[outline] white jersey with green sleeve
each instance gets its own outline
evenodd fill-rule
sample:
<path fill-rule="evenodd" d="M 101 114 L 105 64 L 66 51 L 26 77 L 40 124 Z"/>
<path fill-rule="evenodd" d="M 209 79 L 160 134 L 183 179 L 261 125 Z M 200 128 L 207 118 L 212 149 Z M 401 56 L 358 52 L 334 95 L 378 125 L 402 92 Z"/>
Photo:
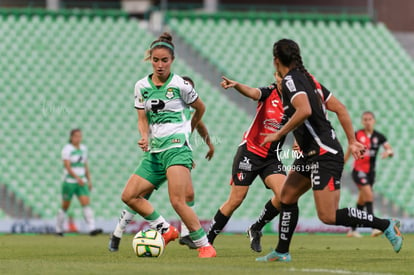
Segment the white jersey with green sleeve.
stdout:
<path fill-rule="evenodd" d="M 72 171 L 78 176 L 84 180 L 86 180 L 86 174 L 85 164 L 87 161 L 87 147 L 81 143 L 78 150 L 75 146 L 71 144 L 66 144 L 62 150 L 62 160 L 69 160 Z M 77 180 L 69 174 L 66 168 L 64 167 L 63 181 L 69 183 L 77 183 Z"/>
<path fill-rule="evenodd" d="M 191 130 L 191 113 L 189 105 L 197 100 L 198 94 L 190 84 L 179 76 L 171 73 L 167 81 L 160 87 L 156 87 L 152 81 L 150 75 L 138 81 L 135 86 L 135 108 L 140 109 L 145 109 L 149 125 L 149 142 L 150 152 L 155 153 L 164 151 L 171 148 L 182 147 L 185 143 L 191 148 L 190 142 Z"/>

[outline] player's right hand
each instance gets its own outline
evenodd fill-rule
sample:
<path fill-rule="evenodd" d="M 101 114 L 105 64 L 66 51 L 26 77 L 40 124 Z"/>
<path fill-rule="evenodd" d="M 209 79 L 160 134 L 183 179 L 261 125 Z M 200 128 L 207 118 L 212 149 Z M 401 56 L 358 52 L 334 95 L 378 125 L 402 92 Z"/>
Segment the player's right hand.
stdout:
<path fill-rule="evenodd" d="M 141 138 L 138 142 L 139 147 L 145 152 L 148 151 L 148 142 L 147 138 Z"/>
<path fill-rule="evenodd" d="M 355 159 L 362 159 L 364 156 L 366 149 L 366 147 L 362 144 L 357 141 L 355 141 L 351 143 L 350 142 L 349 147 L 351 152 Z"/>
<path fill-rule="evenodd" d="M 78 176 L 77 181 L 78 185 L 83 186 L 84 185 L 84 181 L 79 177 Z"/>
<path fill-rule="evenodd" d="M 221 84 L 221 85 L 224 89 L 233 88 L 238 84 L 237 82 L 229 79 L 224 76 L 222 76 L 222 80 L 223 79 L 220 84 Z"/>

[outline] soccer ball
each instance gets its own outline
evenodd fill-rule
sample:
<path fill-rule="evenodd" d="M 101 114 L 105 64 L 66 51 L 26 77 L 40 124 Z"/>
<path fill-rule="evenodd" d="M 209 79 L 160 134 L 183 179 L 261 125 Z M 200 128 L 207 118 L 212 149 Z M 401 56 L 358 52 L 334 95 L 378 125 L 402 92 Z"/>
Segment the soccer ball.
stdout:
<path fill-rule="evenodd" d="M 162 255 L 164 250 L 165 246 L 164 240 L 162 236 L 158 231 L 152 229 L 143 230 L 138 232 L 134 237 L 132 243 L 133 249 L 135 253 L 138 257 L 158 257 Z"/>

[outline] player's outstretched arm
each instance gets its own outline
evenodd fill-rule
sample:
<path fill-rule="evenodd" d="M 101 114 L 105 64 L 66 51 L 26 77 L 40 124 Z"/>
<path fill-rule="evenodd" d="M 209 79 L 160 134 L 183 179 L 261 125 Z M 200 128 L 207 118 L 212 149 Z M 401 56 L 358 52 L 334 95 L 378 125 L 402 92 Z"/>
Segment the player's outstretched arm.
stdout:
<path fill-rule="evenodd" d="M 222 76 L 221 86 L 225 89 L 233 88 L 243 95 L 257 101 L 258 100 L 260 99 L 261 95 L 261 91 L 257 88 L 253 88 L 244 84 L 239 83 L 233 80 L 229 79 L 224 76 Z"/>
<path fill-rule="evenodd" d="M 360 143 L 356 140 L 352 123 L 351 119 L 345 105 L 340 102 L 333 94 L 326 103 L 326 108 L 330 111 L 334 112 L 337 116 L 346 135 L 348 142 L 350 151 L 356 160 L 357 159 L 362 158 L 365 151 L 365 146 Z"/>

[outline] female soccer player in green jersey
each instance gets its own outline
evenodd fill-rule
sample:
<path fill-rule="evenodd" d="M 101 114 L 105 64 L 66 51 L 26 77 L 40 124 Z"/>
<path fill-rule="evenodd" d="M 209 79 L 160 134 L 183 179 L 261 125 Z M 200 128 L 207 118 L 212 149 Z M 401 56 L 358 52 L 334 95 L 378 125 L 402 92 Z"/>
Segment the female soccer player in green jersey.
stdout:
<path fill-rule="evenodd" d="M 171 205 L 190 231 L 190 237 L 198 248 L 200 258 L 216 257 L 216 251 L 208 242 L 206 235 L 195 212 L 187 205 L 185 199 L 187 186 L 191 184 L 191 176 L 190 172 L 193 164 L 190 140 L 190 135 L 201 119 L 206 107 L 192 86 L 170 70 L 174 59 L 174 47 L 170 33 L 164 33 L 156 40 L 151 43 L 148 59 L 152 62 L 153 73 L 138 81 L 135 86 L 135 107 L 138 113 L 138 127 L 141 137 L 138 145 L 146 152 L 142 161 L 128 181 L 122 194 L 122 201 L 147 220 L 151 225 L 156 227 L 163 236 L 166 243 L 177 238 L 179 234 L 176 228 L 167 223 L 144 196 L 156 189 L 167 179 L 168 189 Z M 194 113 L 191 117 L 190 105 L 194 109 Z"/>
<path fill-rule="evenodd" d="M 82 133 L 80 129 L 73 129 L 70 133 L 70 143 L 64 146 L 62 153 L 62 158 L 64 166 L 64 173 L 62 189 L 62 204 L 57 216 L 56 231 L 56 235 L 63 236 L 63 230 L 66 213 L 70 205 L 73 195 L 77 196 L 82 207 L 84 216 L 89 230 L 89 234 L 93 236 L 102 233 L 102 229 L 96 229 L 95 224 L 93 211 L 89 205 L 90 203 L 90 192 L 92 189 L 92 185 L 88 165 L 87 147 L 81 143 L 82 139 Z"/>
<path fill-rule="evenodd" d="M 108 246 L 108 250 L 111 252 L 115 252 L 119 250 L 120 241 L 127 226 L 133 219 L 137 213 L 129 208 L 127 207 L 122 211 L 116 226 L 113 232 L 112 232 Z M 197 124 L 196 129 L 203 141 L 208 147 L 208 151 L 204 157 L 209 161 L 211 160 L 215 152 L 215 148 L 212 142 L 207 128 L 203 121 L 201 121 Z M 189 235 L 188 229 L 182 221 L 181 223 L 181 227 L 179 243 L 182 245 L 187 245 L 191 249 L 195 249 L 197 248 L 191 239 Z M 186 187 L 186 202 L 190 207 L 194 208 L 195 204 L 194 197 L 194 190 L 191 184 Z M 189 82 L 192 87 L 195 87 L 194 81 L 190 77 L 186 76 L 181 76 L 185 81 Z M 146 197 L 148 200 L 151 194 L 148 194 Z M 196 167 L 194 163 L 193 168 Z"/>

